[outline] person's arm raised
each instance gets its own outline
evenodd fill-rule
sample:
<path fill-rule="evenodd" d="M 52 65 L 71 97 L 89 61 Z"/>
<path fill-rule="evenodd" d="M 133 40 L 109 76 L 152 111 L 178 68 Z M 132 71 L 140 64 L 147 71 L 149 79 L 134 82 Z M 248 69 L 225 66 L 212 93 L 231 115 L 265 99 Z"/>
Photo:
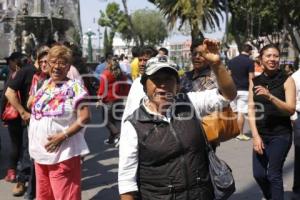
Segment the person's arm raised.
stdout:
<path fill-rule="evenodd" d="M 203 43 L 204 48 L 202 54 L 205 59 L 206 59 L 214 73 L 216 77 L 219 90 L 224 97 L 229 100 L 233 100 L 236 97 L 237 93 L 235 85 L 229 73 L 226 69 L 224 65 L 221 60 L 220 53 L 220 45 L 219 41 L 214 40 L 210 39 L 205 39 Z"/>

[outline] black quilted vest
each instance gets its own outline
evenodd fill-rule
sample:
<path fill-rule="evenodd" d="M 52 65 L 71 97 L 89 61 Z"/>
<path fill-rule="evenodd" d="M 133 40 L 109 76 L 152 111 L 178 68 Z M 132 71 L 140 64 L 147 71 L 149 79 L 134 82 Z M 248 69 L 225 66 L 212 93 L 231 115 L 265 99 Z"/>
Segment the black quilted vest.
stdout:
<path fill-rule="evenodd" d="M 171 110 L 173 111 L 170 124 L 148 113 L 142 105 L 133 113 L 133 117 L 129 120 L 133 125 L 136 130 L 138 138 L 139 160 L 137 179 L 139 190 L 139 199 L 144 200 L 171 200 L 175 199 L 184 200 L 213 200 L 213 192 L 209 175 L 205 141 L 199 125 L 199 121 L 196 117 L 193 107 L 184 93 L 181 98 L 177 98 L 174 105 Z"/>

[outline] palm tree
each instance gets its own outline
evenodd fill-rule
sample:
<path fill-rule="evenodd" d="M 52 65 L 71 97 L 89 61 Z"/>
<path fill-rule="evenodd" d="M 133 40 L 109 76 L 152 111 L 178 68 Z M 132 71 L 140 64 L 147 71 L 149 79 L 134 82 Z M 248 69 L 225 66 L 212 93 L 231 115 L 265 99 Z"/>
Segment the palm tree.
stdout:
<path fill-rule="evenodd" d="M 225 0 L 147 0 L 150 2 L 154 3 L 161 11 L 166 18 L 171 29 L 177 24 L 179 18 L 179 30 L 187 22 L 191 28 L 191 36 L 193 40 L 197 38 L 203 38 L 203 31 L 200 29 L 206 30 L 209 28 L 213 30 L 218 27 L 220 29 L 220 18 L 223 19 L 222 13 L 225 9 Z"/>
<path fill-rule="evenodd" d="M 132 36 L 136 44 L 136 45 L 140 46 L 139 45 L 143 46 L 144 44 L 143 38 L 142 37 L 140 33 L 137 33 L 134 26 L 130 15 L 129 14 L 127 4 L 127 0 L 122 0 L 122 3 L 123 5 L 126 18 L 127 18 L 128 24 L 130 27 Z"/>

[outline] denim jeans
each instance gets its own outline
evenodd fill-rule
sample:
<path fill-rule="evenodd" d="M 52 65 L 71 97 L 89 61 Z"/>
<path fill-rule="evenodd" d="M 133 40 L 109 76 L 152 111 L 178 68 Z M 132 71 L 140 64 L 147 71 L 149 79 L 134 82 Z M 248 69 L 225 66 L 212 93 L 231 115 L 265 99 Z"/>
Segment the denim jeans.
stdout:
<path fill-rule="evenodd" d="M 11 169 L 17 169 L 18 160 L 19 161 L 21 161 L 22 152 L 23 134 L 23 128 L 21 118 L 17 118 L 17 119 L 7 121 L 8 129 L 9 134 L 11 142 L 11 152 L 9 158 L 9 163 L 8 168 Z"/>
<path fill-rule="evenodd" d="M 283 200 L 284 198 L 283 182 L 282 173 L 283 165 L 292 143 L 292 134 L 284 134 L 286 135 L 270 136 L 262 136 L 262 140 L 263 140 L 265 148 L 262 156 L 253 151 L 253 174 L 256 181 L 260 187 L 266 199 L 279 200 Z"/>
<path fill-rule="evenodd" d="M 30 157 L 29 153 L 28 138 L 28 127 L 25 127 L 23 133 L 22 155 L 22 160 L 21 158 L 20 166 L 18 174 L 18 182 L 22 182 L 24 183 L 28 181 L 28 185 L 27 192 L 26 190 L 28 196 L 35 197 L 35 177 L 34 164 Z"/>
<path fill-rule="evenodd" d="M 294 177 L 293 188 L 293 192 L 299 194 L 300 196 L 300 112 L 296 112 L 298 113 L 298 117 L 295 121 L 294 126 L 294 145 L 295 149 L 294 164 Z"/>

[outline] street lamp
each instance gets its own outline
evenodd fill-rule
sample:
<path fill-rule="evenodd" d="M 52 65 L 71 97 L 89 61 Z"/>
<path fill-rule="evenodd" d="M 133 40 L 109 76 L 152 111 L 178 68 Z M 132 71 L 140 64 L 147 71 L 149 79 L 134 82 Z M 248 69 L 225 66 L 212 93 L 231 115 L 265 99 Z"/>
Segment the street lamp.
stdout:
<path fill-rule="evenodd" d="M 88 29 L 88 30 L 89 31 L 84 34 L 88 36 L 88 47 L 87 45 L 88 51 L 88 62 L 93 62 L 93 52 L 91 39 L 92 39 L 91 37 L 96 34 L 90 30 L 92 29 Z"/>

